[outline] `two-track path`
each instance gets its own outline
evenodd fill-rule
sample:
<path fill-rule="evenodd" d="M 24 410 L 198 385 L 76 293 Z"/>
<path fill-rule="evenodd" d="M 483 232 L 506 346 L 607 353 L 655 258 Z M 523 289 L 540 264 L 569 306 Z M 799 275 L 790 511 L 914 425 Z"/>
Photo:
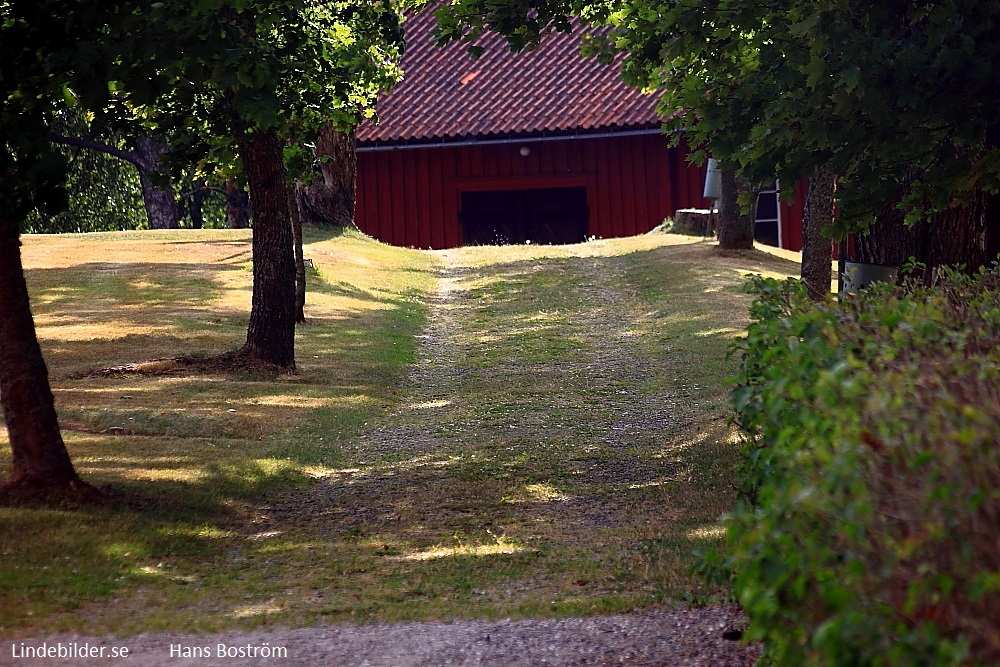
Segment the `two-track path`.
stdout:
<path fill-rule="evenodd" d="M 581 352 L 556 361 L 532 357 L 532 350 L 510 357 L 491 358 L 499 332 L 493 329 L 488 311 L 504 307 L 502 300 L 524 296 L 491 292 L 480 267 L 469 261 L 469 251 L 441 252 L 441 281 L 400 407 L 372 425 L 355 447 L 361 452 L 410 458 L 433 457 L 471 441 L 500 441 L 515 429 L 520 443 L 542 443 L 585 431 L 596 441 L 593 447 L 621 455 L 597 456 L 578 473 L 596 488 L 652 482 L 668 473 L 635 454 L 652 432 L 667 434 L 697 427 L 677 405 L 641 388 L 655 381 L 657 373 L 674 373 L 676 369 L 652 368 L 637 339 L 635 321 L 648 316 L 624 279 L 621 258 L 579 255 L 562 268 L 571 273 L 573 307 L 562 312 L 543 301 L 537 304 L 536 328 L 525 326 L 526 346 L 534 334 L 556 339 Z M 372 625 L 337 624 L 295 628 L 270 628 L 210 635 L 146 634 L 119 639 L 62 635 L 45 638 L 49 645 L 110 647 L 128 646 L 129 658 L 14 659 L 19 645 L 38 646 L 43 639 L 7 641 L 0 648 L 0 665 L 116 665 L 151 666 L 221 665 L 344 666 L 519 665 L 752 666 L 757 650 L 723 637 L 724 632 L 743 626 L 739 612 L 733 608 L 706 607 L 565 619 L 431 622 Z M 379 511 L 350 496 L 350 488 L 331 480 L 313 485 L 304 494 L 267 508 L 274 526 L 300 521 L 305 507 L 317 517 L 337 515 L 342 525 L 345 511 Z M 563 520 L 582 522 L 585 530 L 598 531 L 621 519 L 621 508 L 595 494 L 550 504 Z M 552 270 L 551 260 L 522 261 L 501 275 L 493 267 L 492 279 L 511 285 L 532 272 Z M 493 394 L 490 409 L 473 409 L 452 399 L 475 394 L 469 383 L 484 383 Z M 219 656 L 219 647 L 264 647 L 280 656 L 248 658 Z M 524 387 L 545 387 L 548 404 L 524 402 Z M 210 657 L 183 657 L 198 648 Z M 390 487 L 398 481 L 389 475 L 378 483 Z M 504 386 L 522 391 L 489 389 Z"/>

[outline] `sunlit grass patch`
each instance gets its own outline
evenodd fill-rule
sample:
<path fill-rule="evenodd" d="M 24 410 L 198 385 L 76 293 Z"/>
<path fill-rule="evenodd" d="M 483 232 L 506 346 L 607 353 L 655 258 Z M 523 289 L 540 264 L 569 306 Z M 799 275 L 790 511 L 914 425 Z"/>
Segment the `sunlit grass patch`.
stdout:
<path fill-rule="evenodd" d="M 428 549 L 401 554 L 398 558 L 409 561 L 423 561 L 443 558 L 464 557 L 478 557 L 515 554 L 524 550 L 524 546 L 517 541 L 502 534 L 485 543 L 470 543 L 460 539 L 456 539 L 457 544 L 451 545 L 436 545 Z"/>

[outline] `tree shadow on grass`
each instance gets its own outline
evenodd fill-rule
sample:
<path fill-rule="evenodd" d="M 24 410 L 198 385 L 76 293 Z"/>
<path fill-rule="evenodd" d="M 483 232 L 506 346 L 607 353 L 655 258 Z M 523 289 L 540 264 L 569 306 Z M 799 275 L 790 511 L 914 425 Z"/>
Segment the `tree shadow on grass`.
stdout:
<path fill-rule="evenodd" d="M 59 615 L 139 587 L 186 586 L 211 576 L 214 567 L 245 542 L 254 529 L 253 516 L 249 508 L 303 481 L 293 469 L 250 460 L 214 464 L 193 460 L 186 462 L 199 473 L 187 480 L 148 479 L 174 470 L 179 461 L 148 462 L 137 458 L 127 465 L 119 461 L 83 461 L 78 466 L 106 495 L 103 505 L 53 508 L 32 507 L 0 508 L 0 528 L 6 538 L 0 552 L 0 630 L 28 633 L 39 621 L 58 624 Z"/>

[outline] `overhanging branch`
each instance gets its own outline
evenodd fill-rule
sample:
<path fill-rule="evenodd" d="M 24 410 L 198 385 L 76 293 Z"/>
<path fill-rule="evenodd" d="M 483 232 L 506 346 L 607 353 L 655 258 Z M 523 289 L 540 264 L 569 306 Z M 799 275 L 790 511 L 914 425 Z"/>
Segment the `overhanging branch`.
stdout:
<path fill-rule="evenodd" d="M 145 171 L 149 168 L 144 164 L 139 155 L 133 152 L 124 150 L 90 138 L 62 136 L 54 133 L 49 135 L 50 140 L 55 143 L 98 151 L 131 163 L 141 171 Z"/>

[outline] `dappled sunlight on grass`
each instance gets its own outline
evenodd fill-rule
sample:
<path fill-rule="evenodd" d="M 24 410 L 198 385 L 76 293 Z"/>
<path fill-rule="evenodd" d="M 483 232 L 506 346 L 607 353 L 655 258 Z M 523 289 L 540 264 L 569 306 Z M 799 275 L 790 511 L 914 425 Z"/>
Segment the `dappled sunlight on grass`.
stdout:
<path fill-rule="evenodd" d="M 629 484 L 627 488 L 631 490 L 641 489 L 645 489 L 662 486 L 667 482 L 664 480 L 654 480 L 641 483 L 637 483 Z"/>
<path fill-rule="evenodd" d="M 545 483 L 525 484 L 520 492 L 500 498 L 502 503 L 521 503 L 544 502 L 561 501 L 568 500 L 570 497 L 554 485 Z"/>
<path fill-rule="evenodd" d="M 448 400 L 437 400 L 433 401 L 426 401 L 407 405 L 407 408 L 418 410 L 426 410 L 446 407 L 452 404 L 452 401 Z"/>
<path fill-rule="evenodd" d="M 213 539 L 228 539 L 237 537 L 237 533 L 231 530 L 223 530 L 216 526 L 207 525 L 201 526 L 177 526 L 164 528 L 160 530 L 161 534 L 169 536 L 178 536 L 193 537 Z"/>
<path fill-rule="evenodd" d="M 461 543 L 451 546 L 436 546 L 426 550 L 404 554 L 393 558 L 406 561 L 423 561 L 454 557 L 478 557 L 515 554 L 525 550 L 524 546 L 519 544 L 505 536 L 501 535 L 494 542 L 483 544 L 473 544 Z"/>
<path fill-rule="evenodd" d="M 696 332 L 693 334 L 698 337 L 719 336 L 725 336 L 731 338 L 744 332 L 743 330 L 732 327 L 719 327 Z"/>
<path fill-rule="evenodd" d="M 274 614 L 282 610 L 283 606 L 272 601 L 268 602 L 247 605 L 239 607 L 228 614 L 234 618 L 242 619 L 260 616 L 265 616 L 269 614 Z"/>
<path fill-rule="evenodd" d="M 686 533 L 687 537 L 692 540 L 697 540 L 718 541 L 725 537 L 726 531 L 724 527 L 719 524 L 714 525 L 699 527 L 691 530 Z"/>
<path fill-rule="evenodd" d="M 247 536 L 247 539 L 251 541 L 261 541 L 266 540 L 284 535 L 284 531 L 276 530 L 270 530 L 257 533 Z M 279 548 L 284 549 L 303 548 L 308 545 L 295 544 L 297 545 L 283 545 Z"/>
<path fill-rule="evenodd" d="M 164 481 L 195 482 L 203 480 L 209 476 L 205 470 L 195 470 L 188 468 L 162 468 L 150 469 L 145 467 L 108 465 L 103 462 L 99 465 L 87 465 L 85 461 L 82 465 L 77 466 L 79 473 L 86 476 L 95 475 L 106 478 L 110 475 L 134 481 Z"/>
<path fill-rule="evenodd" d="M 0 630 L 19 633 L 63 629 L 125 634 L 150 630 L 213 630 L 273 623 L 524 617 L 625 611 L 653 604 L 675 604 L 686 591 L 716 595 L 690 574 L 691 550 L 716 539 L 716 518 L 732 504 L 733 431 L 725 422 L 725 348 L 747 320 L 740 272 L 784 267 L 789 261 L 764 255 L 721 259 L 707 242 L 660 234 L 558 247 L 473 248 L 428 252 L 391 248 L 352 232 L 306 229 L 305 255 L 317 264 L 308 274 L 307 322 L 296 330 L 297 373 L 270 379 L 216 374 L 190 375 L 157 362 L 147 367 L 164 375 L 85 378 L 89 370 L 186 354 L 213 355 L 244 342 L 251 281 L 248 232 L 172 232 L 26 239 L 26 265 L 68 448 L 84 478 L 108 490 L 109 506 L 70 511 L 0 510 L 0 527 L 9 538 L 0 548 Z M 426 354 L 416 366 L 416 339 L 433 300 L 448 327 L 425 333 Z M 447 294 L 432 300 L 436 270 L 443 262 Z"/>

